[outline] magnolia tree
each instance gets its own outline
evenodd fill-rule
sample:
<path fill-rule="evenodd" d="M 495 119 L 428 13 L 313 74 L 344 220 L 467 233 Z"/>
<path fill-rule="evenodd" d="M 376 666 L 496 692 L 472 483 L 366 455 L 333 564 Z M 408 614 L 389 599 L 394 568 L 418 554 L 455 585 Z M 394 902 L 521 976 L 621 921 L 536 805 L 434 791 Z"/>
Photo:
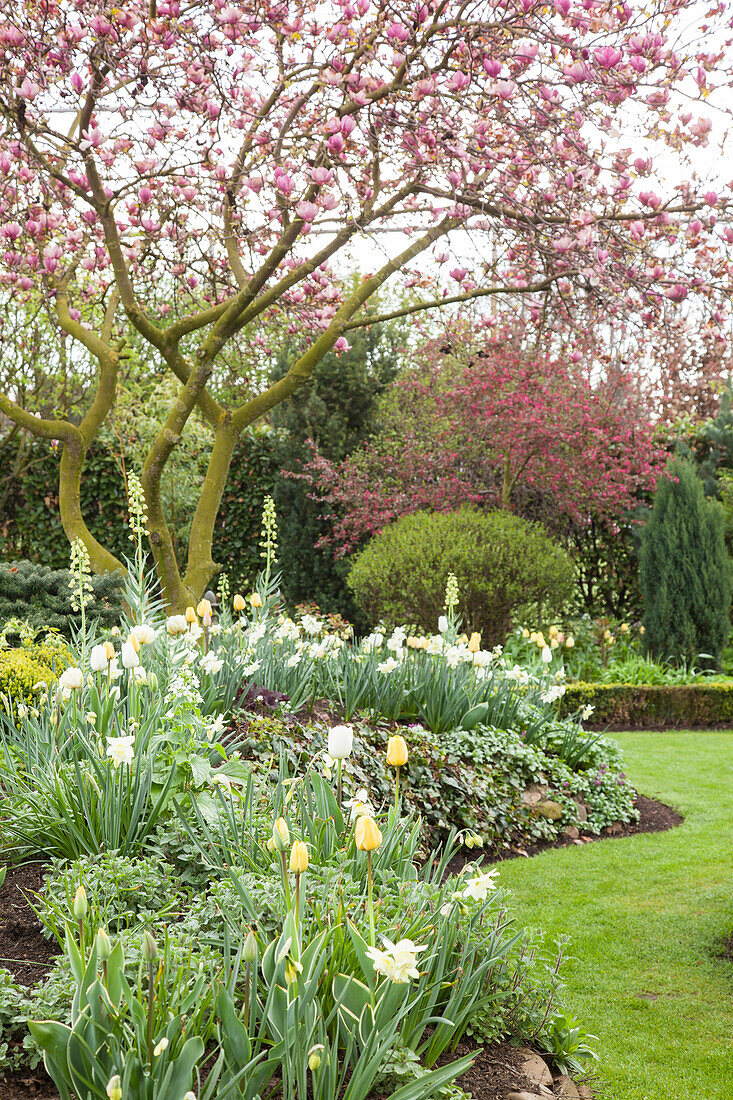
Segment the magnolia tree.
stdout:
<path fill-rule="evenodd" d="M 716 301 L 729 285 L 727 193 L 683 164 L 711 139 L 711 83 L 729 78 L 726 5 L 707 12 L 684 0 L 608 4 L 590 0 L 480 0 L 275 2 L 44 0 L 4 7 L 0 20 L 0 280 L 6 300 L 40 296 L 59 330 L 95 370 L 96 385 L 81 418 L 32 415 L 10 384 L 0 399 L 0 412 L 29 432 L 61 441 L 60 510 L 65 532 L 84 541 L 97 572 L 121 566 L 88 532 L 78 500 L 85 455 L 115 401 L 120 360 L 132 338 L 143 340 L 180 386 L 166 418 L 141 461 L 152 549 L 170 605 L 179 606 L 199 594 L 217 570 L 211 554 L 213 528 L 237 435 L 303 384 L 326 351 L 346 349 L 351 331 L 376 320 L 369 299 L 395 275 L 420 295 L 401 314 L 493 296 L 525 297 L 530 317 L 540 319 L 557 303 L 594 302 L 611 315 L 633 312 L 652 325 L 663 306 L 694 295 L 708 300 L 714 325 L 724 322 Z M 162 473 L 197 407 L 212 429 L 211 458 L 192 524 L 187 568 L 179 573 L 161 502 Z M 237 339 L 257 348 L 262 332 L 280 318 L 309 339 L 283 378 L 234 404 L 216 399 L 217 363 Z M 683 181 L 658 194 L 651 153 L 669 144 Z M 355 288 L 344 291 L 337 259 L 358 246 L 370 269 Z"/>
<path fill-rule="evenodd" d="M 332 538 L 337 554 L 345 554 L 403 514 L 420 509 L 447 511 L 468 503 L 518 512 L 527 518 L 544 520 L 553 529 L 586 528 L 591 519 L 612 524 L 638 502 L 640 492 L 651 491 L 666 465 L 666 451 L 655 439 L 647 401 L 635 377 L 610 367 L 603 378 L 593 378 L 589 367 L 524 346 L 515 332 L 500 330 L 479 344 L 450 337 L 423 348 L 419 366 L 397 378 L 384 405 L 382 431 L 372 442 L 339 463 L 330 462 L 316 452 L 303 476 L 334 509 Z"/>

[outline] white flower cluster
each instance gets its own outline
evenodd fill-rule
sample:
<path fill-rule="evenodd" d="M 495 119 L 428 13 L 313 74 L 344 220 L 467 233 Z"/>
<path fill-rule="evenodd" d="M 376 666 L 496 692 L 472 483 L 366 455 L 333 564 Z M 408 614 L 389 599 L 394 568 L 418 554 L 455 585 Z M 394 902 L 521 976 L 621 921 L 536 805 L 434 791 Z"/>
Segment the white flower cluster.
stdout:
<path fill-rule="evenodd" d="M 407 983 L 411 979 L 419 978 L 419 972 L 417 968 L 417 953 L 426 949 L 427 945 L 417 945 L 409 939 L 404 939 L 395 944 L 383 936 L 384 951 L 374 947 L 369 947 L 366 952 L 373 964 L 375 972 L 385 976 L 394 982 L 402 984 Z"/>

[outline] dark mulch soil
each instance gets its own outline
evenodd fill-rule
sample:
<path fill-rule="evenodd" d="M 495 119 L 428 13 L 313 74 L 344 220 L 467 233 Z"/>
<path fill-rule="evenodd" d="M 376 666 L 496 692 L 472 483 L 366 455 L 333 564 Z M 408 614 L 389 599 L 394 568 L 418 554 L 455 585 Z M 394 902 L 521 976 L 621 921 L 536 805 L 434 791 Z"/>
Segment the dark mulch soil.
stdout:
<path fill-rule="evenodd" d="M 10 971 L 17 982 L 30 986 L 42 979 L 48 971 L 58 950 L 56 943 L 43 937 L 40 922 L 28 902 L 27 895 L 40 890 L 45 864 L 33 863 L 14 868 L 8 868 L 5 880 L 0 892 L 0 966 Z"/>
<path fill-rule="evenodd" d="M 0 1097 L 4 1100 L 60 1100 L 59 1095 L 52 1081 L 46 1074 L 41 1066 L 33 1071 L 26 1069 L 0 1076 Z"/>
<path fill-rule="evenodd" d="M 39 862 L 15 868 L 8 868 L 5 880 L 0 892 L 0 966 L 10 971 L 17 982 L 29 986 L 41 981 L 48 972 L 58 951 L 56 943 L 43 937 L 40 923 L 28 902 L 27 894 L 39 891 L 45 866 Z M 39 1067 L 35 1071 L 27 1068 L 0 1076 L 0 1099 L 5 1100 L 58 1100 L 58 1093 L 43 1069 Z"/>
<path fill-rule="evenodd" d="M 507 848 L 488 850 L 482 853 L 484 862 L 497 862 L 509 859 L 526 858 L 548 849 L 582 845 L 611 838 L 625 837 L 645 833 L 665 831 L 681 824 L 684 819 L 677 811 L 665 804 L 637 793 L 633 803 L 639 814 L 639 820 L 631 823 L 615 823 L 603 829 L 600 834 L 585 834 L 576 839 L 564 836 L 552 841 L 543 841 L 533 845 L 511 846 Z M 446 874 L 457 874 L 466 863 L 475 862 L 481 858 L 478 853 L 470 855 L 461 851 L 451 859 L 446 868 Z"/>
<path fill-rule="evenodd" d="M 508 1043 L 493 1044 L 479 1051 L 476 1060 L 468 1071 L 457 1079 L 457 1083 L 476 1100 L 504 1100 L 509 1091 L 527 1091 L 531 1093 L 535 1091 L 534 1086 L 519 1069 L 522 1059 L 518 1049 Z M 439 1065 L 475 1051 L 476 1045 L 465 1039 L 458 1046 L 455 1053 L 441 1058 Z"/>

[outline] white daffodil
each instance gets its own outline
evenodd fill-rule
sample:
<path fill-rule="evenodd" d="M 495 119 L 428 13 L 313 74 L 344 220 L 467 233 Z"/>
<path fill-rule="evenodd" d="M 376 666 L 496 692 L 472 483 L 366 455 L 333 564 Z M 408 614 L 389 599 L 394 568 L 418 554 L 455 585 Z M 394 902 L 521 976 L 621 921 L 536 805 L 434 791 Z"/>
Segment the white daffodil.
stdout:
<path fill-rule="evenodd" d="M 395 944 L 383 936 L 384 950 L 373 947 L 368 948 L 367 953 L 372 961 L 376 974 L 382 974 L 395 983 L 405 984 L 412 978 L 419 978 L 417 967 L 417 953 L 426 949 L 426 945 L 417 945 L 409 939 L 404 939 Z"/>
<path fill-rule="evenodd" d="M 358 817 L 363 816 L 374 818 L 375 810 L 369 798 L 368 791 L 364 788 L 359 788 L 355 793 L 353 798 L 344 802 L 344 807 L 350 810 L 350 819 L 353 823 Z"/>
<path fill-rule="evenodd" d="M 107 737 L 107 749 L 106 754 L 112 761 L 116 769 L 122 764 L 130 765 L 133 762 L 134 756 L 133 744 L 134 740 L 134 734 L 116 737 Z"/>
<path fill-rule="evenodd" d="M 388 657 L 385 661 L 381 662 L 377 665 L 377 672 L 384 674 L 390 674 L 401 666 L 401 662 L 392 657 Z"/>
<path fill-rule="evenodd" d="M 210 650 L 201 658 L 200 665 L 201 668 L 204 672 L 212 674 L 219 672 L 224 664 L 224 660 L 217 657 L 214 651 Z"/>
<path fill-rule="evenodd" d="M 495 889 L 496 878 L 499 872 L 497 868 L 492 868 L 490 871 L 480 874 L 475 878 L 469 881 L 463 890 L 463 897 L 467 899 L 471 899 L 480 901 L 485 900 L 489 892 Z"/>

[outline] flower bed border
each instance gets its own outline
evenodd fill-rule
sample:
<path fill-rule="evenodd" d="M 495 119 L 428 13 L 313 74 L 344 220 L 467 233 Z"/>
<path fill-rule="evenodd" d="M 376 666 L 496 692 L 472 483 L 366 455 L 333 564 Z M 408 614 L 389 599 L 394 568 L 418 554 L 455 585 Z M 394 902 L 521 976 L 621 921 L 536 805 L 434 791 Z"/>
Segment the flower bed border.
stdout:
<path fill-rule="evenodd" d="M 565 717 L 588 705 L 594 706 L 593 714 L 585 724 L 588 728 L 633 730 L 638 729 L 682 729 L 705 728 L 718 729 L 733 726 L 733 683 L 711 683 L 651 685 L 609 684 L 579 682 L 568 684 L 566 692 L 560 702 L 560 716 Z"/>

